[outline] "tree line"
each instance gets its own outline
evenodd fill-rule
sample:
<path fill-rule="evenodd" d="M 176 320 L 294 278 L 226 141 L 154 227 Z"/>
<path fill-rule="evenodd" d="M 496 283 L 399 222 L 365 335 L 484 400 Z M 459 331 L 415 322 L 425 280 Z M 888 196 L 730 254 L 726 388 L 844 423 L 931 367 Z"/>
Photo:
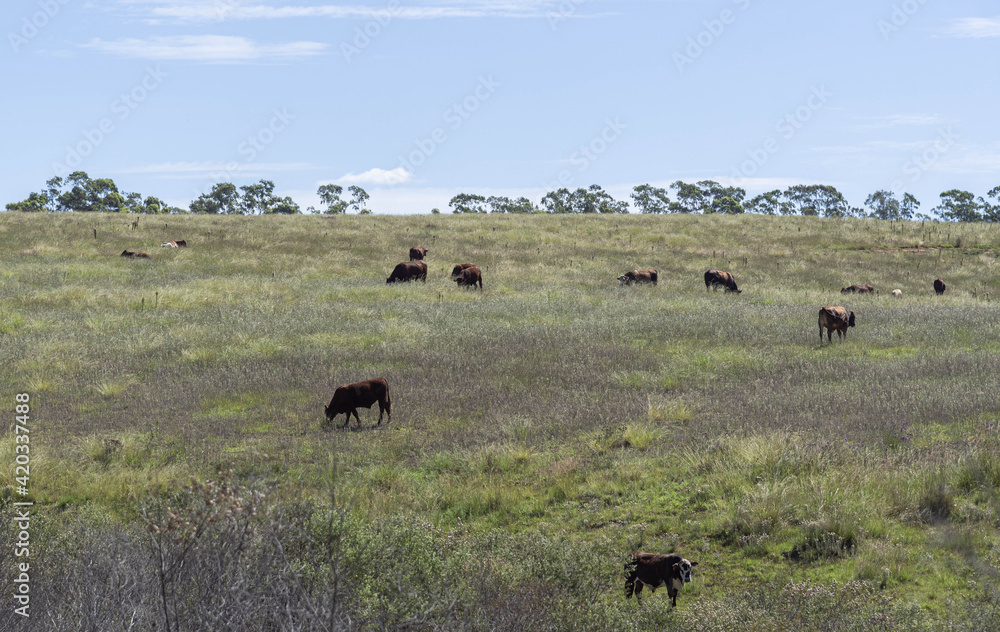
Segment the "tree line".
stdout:
<path fill-rule="evenodd" d="M 630 202 L 615 199 L 597 184 L 573 190 L 562 188 L 546 193 L 538 205 L 525 197 L 516 198 L 460 193 L 450 200 L 449 206 L 455 214 L 474 213 L 621 214 L 630 212 L 630 206 L 640 213 L 736 214 L 793 215 L 841 218 L 851 217 L 890 220 L 932 219 L 932 215 L 918 213 L 921 204 L 912 194 L 878 190 L 867 197 L 862 207 L 851 206 L 841 192 L 829 185 L 796 185 L 763 193 L 749 199 L 744 188 L 724 185 L 712 180 L 689 183 L 677 180 L 665 188 L 644 184 L 633 187 Z M 298 214 L 304 212 L 292 198 L 275 196 L 274 183 L 268 180 L 238 187 L 231 182 L 222 182 L 190 202 L 188 209 L 171 206 L 156 197 L 121 191 L 111 178 L 91 179 L 85 172 L 77 171 L 64 178 L 52 177 L 41 192 L 32 192 L 26 200 L 5 204 L 8 211 L 37 212 L 116 212 L 149 214 L 180 213 L 245 215 Z M 999 185 L 988 192 L 986 198 L 963 190 L 954 189 L 940 193 L 940 203 L 929 211 L 942 220 L 959 222 L 1000 221 L 1000 189 Z M 344 214 L 350 212 L 370 214 L 367 204 L 370 195 L 361 187 L 323 184 L 316 191 L 324 208 L 307 207 L 305 213 Z"/>
<path fill-rule="evenodd" d="M 784 190 L 775 189 L 748 199 L 744 188 L 723 185 L 710 179 L 689 184 L 679 180 L 664 188 L 644 184 L 633 187 L 630 205 L 643 214 L 685 213 L 690 214 L 736 214 L 793 215 L 844 218 L 849 217 L 891 220 L 932 219 L 929 215 L 918 213 L 921 204 L 911 193 L 904 193 L 900 199 L 894 191 L 878 190 L 867 197 L 863 207 L 852 207 L 840 191 L 830 185 L 793 185 Z M 573 190 L 563 188 L 547 193 L 538 207 L 525 197 L 514 200 L 501 196 L 484 196 L 462 193 L 452 198 L 449 204 L 454 213 L 629 213 L 629 203 L 614 199 L 598 185 Z M 940 194 L 940 204 L 930 211 L 948 222 L 1000 221 L 1000 185 L 991 190 L 985 199 L 966 191 L 954 189 Z"/>
<path fill-rule="evenodd" d="M 76 171 L 63 178 L 58 176 L 50 179 L 42 191 L 30 193 L 25 200 L 6 204 L 6 211 L 37 212 L 110 212 L 156 214 L 174 214 L 181 213 L 243 215 L 286 214 L 302 214 L 300 206 L 290 197 L 274 196 L 275 183 L 262 179 L 256 183 L 238 187 L 230 182 L 216 183 L 210 190 L 190 202 L 188 209 L 172 206 L 153 196 L 144 197 L 138 193 L 121 191 L 111 178 L 91 179 L 86 172 Z M 317 193 L 325 209 L 318 211 L 310 205 L 306 213 L 342 214 L 352 210 L 361 214 L 372 213 L 366 206 L 369 194 L 359 186 L 348 186 L 349 198 L 343 199 L 344 188 L 333 183 L 319 186 Z"/>

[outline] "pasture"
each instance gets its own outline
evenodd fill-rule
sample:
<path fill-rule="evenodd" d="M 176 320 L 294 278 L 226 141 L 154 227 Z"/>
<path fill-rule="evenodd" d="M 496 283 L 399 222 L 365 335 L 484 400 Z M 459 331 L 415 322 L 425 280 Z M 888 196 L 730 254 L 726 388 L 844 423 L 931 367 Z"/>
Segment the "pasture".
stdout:
<path fill-rule="evenodd" d="M 529 216 L 147 217 L 132 231 L 131 216 L 0 214 L 0 382 L 11 421 L 16 393 L 30 393 L 32 417 L 30 498 L 36 502 L 37 578 L 31 589 L 68 630 L 98 616 L 102 629 L 122 629 L 120 603 L 146 624 L 174 616 L 175 629 L 228 629 L 185 610 L 186 598 L 228 611 L 238 599 L 193 591 L 154 563 L 174 541 L 154 535 L 167 506 L 198 524 L 208 506 L 228 505 L 256 554 L 281 541 L 268 594 L 272 606 L 301 588 L 321 625 L 302 624 L 294 629 L 656 629 L 668 626 L 694 630 L 873 630 L 989 629 L 1000 621 L 996 579 L 1000 561 L 1000 226 L 756 216 Z M 634 550 L 679 554 L 699 564 L 672 611 L 665 591 L 626 602 L 621 565 Z M 326 426 L 323 408 L 338 385 L 384 376 L 392 397 L 392 421 L 375 428 L 379 408 L 360 410 L 362 429 Z M 131 567 L 134 588 L 99 596 L 55 589 L 86 576 L 90 553 L 110 568 Z M 845 342 L 819 342 L 817 312 L 821 305 L 842 305 L 857 315 Z M 386 285 L 386 277 L 415 245 L 429 249 L 427 281 Z M 4 516 L 12 512 L 15 435 L 2 435 L 0 478 Z M 732 272 L 743 294 L 706 291 L 703 276 L 709 267 Z M 483 291 L 456 287 L 449 272 L 464 261 L 482 269 Z M 621 286 L 616 278 L 631 269 L 657 269 L 658 285 Z M 208 551 L 229 541 L 207 528 L 184 535 Z M 204 571 L 219 585 L 235 585 L 246 564 Z M 0 586 L 10 595 L 14 559 L 0 554 Z M 871 283 L 879 295 L 840 295 L 842 286 Z M 150 261 L 119 256 L 123 249 L 148 252 Z M 159 243 L 180 238 L 188 248 L 160 248 Z M 935 296 L 932 281 L 945 279 L 947 294 Z M 255 619 L 243 629 L 278 629 Z M 94 615 L 93 601 L 114 603 Z"/>

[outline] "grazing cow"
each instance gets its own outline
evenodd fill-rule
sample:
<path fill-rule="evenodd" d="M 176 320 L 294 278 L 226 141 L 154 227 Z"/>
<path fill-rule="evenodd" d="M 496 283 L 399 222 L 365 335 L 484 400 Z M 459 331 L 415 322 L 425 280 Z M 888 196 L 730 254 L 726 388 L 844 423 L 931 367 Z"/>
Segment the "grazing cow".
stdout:
<path fill-rule="evenodd" d="M 706 286 L 706 290 L 711 289 L 716 290 L 720 285 L 724 287 L 726 292 L 734 292 L 738 294 L 742 292 L 738 287 L 732 274 L 728 272 L 710 269 L 705 272 L 704 278 Z"/>
<path fill-rule="evenodd" d="M 647 586 L 654 593 L 657 588 L 666 586 L 671 602 L 671 607 L 676 607 L 676 597 L 683 584 L 692 582 L 692 567 L 697 566 L 697 562 L 690 561 L 677 554 L 656 554 L 636 552 L 625 566 L 626 577 L 625 582 L 625 598 L 631 598 L 634 592 L 637 602 L 641 602 L 641 593 L 643 586 Z"/>
<path fill-rule="evenodd" d="M 848 327 L 855 327 L 855 315 L 853 311 L 849 311 L 842 307 L 838 306 L 824 306 L 820 309 L 818 318 L 820 342 L 822 345 L 823 327 L 827 329 L 828 342 L 832 342 L 832 333 L 835 329 L 838 334 L 838 339 L 846 340 L 847 332 Z"/>
<path fill-rule="evenodd" d="M 459 264 L 454 267 L 451 273 L 451 277 L 457 277 L 461 275 L 462 271 L 468 268 L 478 268 L 477 264 L 469 263 L 462 263 L 464 264 Z"/>
<path fill-rule="evenodd" d="M 427 264 L 422 261 L 415 261 L 411 262 L 404 262 L 397 264 L 391 274 L 386 281 L 387 284 L 398 282 L 407 282 L 413 280 L 419 279 L 426 282 L 427 272 Z"/>
<path fill-rule="evenodd" d="M 462 270 L 460 274 L 453 279 L 460 288 L 462 286 L 475 287 L 478 282 L 479 289 L 482 289 L 482 276 L 481 271 L 477 266 L 472 266 Z"/>
<path fill-rule="evenodd" d="M 891 293 L 892 297 L 898 299 L 902 297 L 902 293 L 900 289 L 894 289 Z"/>
<path fill-rule="evenodd" d="M 934 288 L 937 295 L 944 295 L 946 288 L 946 283 L 941 279 L 935 279 L 933 283 Z"/>
<path fill-rule="evenodd" d="M 161 243 L 161 247 L 168 247 L 172 248 L 181 247 L 186 247 L 187 245 L 186 240 L 179 240 L 173 241 L 174 240 Z"/>
<path fill-rule="evenodd" d="M 150 259 L 152 258 L 149 254 L 141 252 L 136 252 L 130 251 L 126 249 L 121 253 L 120 257 L 141 258 L 145 258 Z"/>
<path fill-rule="evenodd" d="M 409 253 L 410 261 L 423 260 L 428 252 L 427 249 L 420 247 L 411 247 Z"/>
<path fill-rule="evenodd" d="M 634 283 L 651 283 L 656 286 L 658 279 L 658 274 L 656 270 L 650 269 L 645 270 L 633 270 L 628 272 L 617 278 L 622 286 L 630 285 Z"/>
<path fill-rule="evenodd" d="M 869 293 L 874 293 L 875 291 L 873 286 L 869 284 L 864 285 L 852 285 L 841 289 L 841 294 L 856 293 L 862 294 Z"/>
<path fill-rule="evenodd" d="M 391 422 L 392 407 L 387 384 L 385 378 L 376 378 L 359 382 L 340 386 L 336 390 L 329 404 L 324 407 L 327 420 L 332 421 L 337 414 L 346 414 L 345 429 L 348 425 L 353 413 L 359 428 L 361 424 L 357 411 L 357 407 L 371 408 L 374 403 L 379 402 L 380 414 L 377 425 L 381 425 L 383 413 L 388 413 L 388 421 Z"/>

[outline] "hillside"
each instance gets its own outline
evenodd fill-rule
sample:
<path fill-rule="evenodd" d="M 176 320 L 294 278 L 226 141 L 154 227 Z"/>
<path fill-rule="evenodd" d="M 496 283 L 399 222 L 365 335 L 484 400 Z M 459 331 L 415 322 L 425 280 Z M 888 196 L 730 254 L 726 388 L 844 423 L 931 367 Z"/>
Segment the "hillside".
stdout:
<path fill-rule="evenodd" d="M 79 579 L 86 551 L 134 566 L 135 590 L 102 598 L 130 604 L 146 624 L 166 618 L 207 629 L 183 604 L 192 599 L 211 611 L 220 596 L 150 569 L 157 550 L 180 556 L 185 542 L 226 552 L 227 537 L 253 532 L 259 570 L 295 568 L 297 580 L 270 574 L 272 606 L 301 587 L 314 614 L 344 629 L 651 629 L 669 626 L 708 630 L 869 629 L 989 629 L 997 616 L 996 579 L 1000 554 L 1000 308 L 1000 226 L 756 216 L 533 216 L 143 217 L 135 230 L 129 216 L 0 214 L 0 380 L 11 412 L 18 392 L 31 396 L 30 486 L 42 576 L 31 589 L 70 629 L 86 619 L 83 596 L 53 588 Z M 679 552 L 699 564 L 672 612 L 665 592 L 644 596 L 642 609 L 623 598 L 621 569 L 628 552 Z M 392 420 L 374 428 L 378 408 L 360 411 L 362 427 L 326 424 L 322 411 L 338 384 L 385 376 L 394 402 Z M 821 305 L 844 305 L 858 317 L 845 342 L 818 340 L 817 313 Z M 428 248 L 428 282 L 387 286 L 385 279 L 413 245 Z M 12 512 L 16 433 L 2 439 L 4 512 Z M 483 269 L 484 290 L 458 289 L 448 277 L 452 266 L 468 260 Z M 702 274 L 711 267 L 733 272 L 743 294 L 706 291 Z M 658 270 L 657 286 L 620 287 L 615 277 L 638 267 Z M 245 563 L 203 571 L 217 585 L 236 585 Z M 234 530 L 213 532 L 207 516 L 223 505 Z M 871 283 L 877 296 L 841 295 L 840 287 Z M 184 536 L 174 540 L 142 535 L 151 524 Z M 205 531 L 171 524 L 166 505 Z M 123 615 L 110 606 L 98 619 L 106 630 Z M 123 249 L 148 252 L 150 261 L 119 257 Z M 7 589 L 14 559 L 0 557 Z M 188 248 L 159 248 L 170 239 L 186 239 Z M 948 282 L 944 296 L 933 294 L 934 278 Z M 226 480 L 222 489 L 189 482 Z"/>

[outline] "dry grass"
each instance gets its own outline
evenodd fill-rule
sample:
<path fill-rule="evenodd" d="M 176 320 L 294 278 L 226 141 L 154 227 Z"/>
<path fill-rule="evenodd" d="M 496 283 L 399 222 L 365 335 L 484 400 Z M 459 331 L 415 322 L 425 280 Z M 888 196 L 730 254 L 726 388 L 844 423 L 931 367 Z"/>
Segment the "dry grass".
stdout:
<path fill-rule="evenodd" d="M 268 489 L 275 503 L 315 502 L 326 496 L 329 459 L 337 461 L 355 519 L 370 524 L 414 515 L 464 541 L 497 528 L 512 538 L 558 534 L 602 559 L 599 598 L 575 592 L 573 600 L 595 604 L 605 624 L 679 620 L 676 615 L 621 614 L 613 559 L 629 548 L 675 547 L 716 561 L 698 568 L 711 581 L 680 601 L 727 604 L 737 579 L 747 573 L 774 581 L 791 576 L 821 583 L 862 579 L 936 612 L 939 587 L 971 597 L 965 575 L 950 572 L 957 560 L 974 558 L 975 579 L 989 582 L 997 511 L 1000 374 L 996 227 L 757 217 L 168 217 L 131 232 L 124 217 L 0 216 L 0 380 L 6 393 L 29 391 L 39 439 L 32 493 L 41 506 L 97 506 L 129 521 L 141 500 L 166 494 L 189 475 L 229 470 Z M 362 430 L 322 429 L 322 408 L 337 385 L 374 376 L 387 377 L 395 411 L 391 422 L 373 430 L 377 412 L 361 409 Z M 859 322 L 843 344 L 818 344 L 816 312 L 825 303 L 855 310 Z M 385 275 L 417 244 L 430 249 L 428 283 L 386 286 Z M 452 265 L 474 260 L 484 270 L 484 292 L 460 292 L 448 278 Z M 731 270 L 744 291 L 739 297 L 705 290 L 701 276 L 708 267 Z M 620 288 L 614 277 L 632 268 L 656 268 L 661 279 L 657 287 Z M 875 297 L 841 296 L 840 286 L 870 282 L 883 292 Z M 939 555 L 931 532 L 944 526 L 962 526 Z M 528 588 L 551 577 L 525 563 L 516 569 Z M 505 597 L 533 608 L 544 593 L 527 588 Z M 151 251 L 153 261 L 127 261 L 117 256 L 123 248 Z M 188 249 L 154 249 L 166 238 L 187 238 Z M 945 277 L 950 291 L 936 298 L 929 282 Z M 497 585 L 517 585 L 498 570 Z"/>

